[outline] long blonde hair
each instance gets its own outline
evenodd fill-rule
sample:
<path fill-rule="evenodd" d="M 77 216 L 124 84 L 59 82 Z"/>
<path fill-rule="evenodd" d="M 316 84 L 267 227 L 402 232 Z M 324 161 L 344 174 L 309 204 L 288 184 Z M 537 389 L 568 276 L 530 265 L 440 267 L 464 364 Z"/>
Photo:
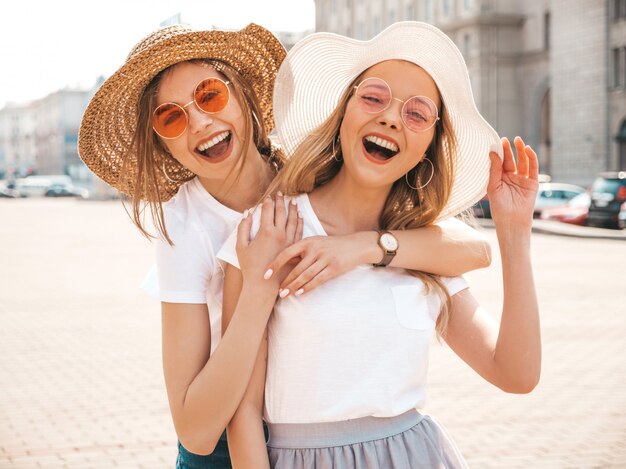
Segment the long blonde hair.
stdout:
<path fill-rule="evenodd" d="M 454 165 L 456 149 L 456 138 L 443 101 L 439 113 L 440 119 L 436 124 L 433 139 L 426 153 L 432 163 L 434 171 L 432 179 L 426 184 L 431 174 L 431 165 L 419 163 L 404 176 L 394 182 L 387 198 L 379 220 L 379 229 L 384 230 L 406 230 L 430 225 L 435 222 L 449 199 L 454 178 Z M 347 87 L 335 109 L 325 121 L 299 144 L 281 172 L 270 185 L 266 194 L 273 194 L 280 189 L 285 195 L 293 195 L 311 192 L 334 178 L 342 167 L 341 150 L 336 148 L 339 132 L 348 102 L 352 95 L 355 84 L 359 83 L 366 70 Z M 441 336 L 445 331 L 449 317 L 450 295 L 438 276 L 423 272 L 410 270 L 409 272 L 423 281 L 427 290 L 433 287 L 442 300 L 442 309 L 437 322 L 437 333 Z M 411 185 L 420 189 L 410 188 L 407 179 Z"/>
<path fill-rule="evenodd" d="M 144 218 L 146 209 L 151 216 L 153 224 L 158 232 L 169 244 L 174 245 L 167 232 L 163 211 L 163 201 L 168 199 L 174 194 L 165 194 L 159 184 L 159 176 L 164 174 L 167 179 L 181 184 L 194 178 L 195 174 L 181 165 L 170 155 L 152 128 L 152 115 L 158 104 L 156 98 L 163 77 L 171 71 L 172 66 L 160 71 L 145 88 L 139 100 L 137 126 L 129 152 L 134 152 L 137 160 L 137 169 L 134 194 L 130 194 L 128 198 L 131 208 L 129 215 L 142 234 L 150 239 L 155 236 L 148 231 Z M 241 160 L 236 180 L 240 175 L 245 162 L 248 145 L 251 139 L 258 150 L 276 172 L 282 167 L 285 160 L 283 153 L 272 145 L 264 125 L 259 101 L 249 80 L 226 62 L 210 59 L 196 59 L 188 62 L 212 67 L 232 83 L 231 91 L 239 101 L 244 116 L 248 116 L 245 121 Z M 166 161 L 169 167 L 175 166 L 176 170 L 166 170 Z"/>

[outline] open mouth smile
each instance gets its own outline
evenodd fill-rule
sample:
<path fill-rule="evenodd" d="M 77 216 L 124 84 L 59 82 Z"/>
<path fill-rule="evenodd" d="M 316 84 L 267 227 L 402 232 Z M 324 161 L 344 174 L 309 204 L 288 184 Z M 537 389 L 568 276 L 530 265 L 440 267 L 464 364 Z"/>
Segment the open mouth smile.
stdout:
<path fill-rule="evenodd" d="M 372 161 L 379 164 L 383 164 L 386 163 L 399 153 L 399 147 L 395 142 L 373 135 L 368 135 L 364 137 L 362 141 L 366 156 Z"/>
<path fill-rule="evenodd" d="M 209 139 L 200 144 L 195 148 L 195 152 L 215 163 L 223 160 L 229 155 L 232 148 L 231 142 L 232 140 L 232 132 L 227 130 L 226 131 L 220 132 Z"/>

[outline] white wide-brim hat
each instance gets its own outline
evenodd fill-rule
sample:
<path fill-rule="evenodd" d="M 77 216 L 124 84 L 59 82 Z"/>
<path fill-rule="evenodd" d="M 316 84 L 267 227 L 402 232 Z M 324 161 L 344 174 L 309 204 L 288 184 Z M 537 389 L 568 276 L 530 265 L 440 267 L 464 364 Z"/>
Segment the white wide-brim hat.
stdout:
<path fill-rule="evenodd" d="M 478 112 L 473 97 L 467 67 L 460 51 L 449 37 L 436 27 L 423 22 L 405 21 L 391 25 L 371 40 L 361 41 L 331 33 L 314 33 L 299 41 L 288 53 L 278 72 L 274 93 L 274 115 L 278 137 L 286 152 L 291 155 L 301 141 L 325 121 L 335 109 L 341 96 L 352 81 L 370 67 L 383 61 L 397 59 L 412 62 L 424 69 L 435 81 L 451 122 L 458 143 L 453 186 L 449 200 L 438 219 L 454 216 L 471 207 L 486 193 L 490 166 L 489 151 L 496 151 L 502 159 L 502 144 L 497 133 Z"/>

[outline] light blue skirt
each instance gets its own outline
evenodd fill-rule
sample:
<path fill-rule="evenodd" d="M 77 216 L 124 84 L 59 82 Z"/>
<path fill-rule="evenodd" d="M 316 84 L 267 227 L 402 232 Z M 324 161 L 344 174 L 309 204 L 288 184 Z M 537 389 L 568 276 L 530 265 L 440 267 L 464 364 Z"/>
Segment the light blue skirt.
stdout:
<path fill-rule="evenodd" d="M 415 469 L 419 468 L 436 469 L 442 468 L 451 469 L 468 468 L 467 463 L 443 427 L 430 417 L 412 410 L 398 416 L 387 418 L 366 417 L 347 421 L 309 424 L 268 424 L 269 435 L 268 447 L 271 467 L 275 469 Z"/>

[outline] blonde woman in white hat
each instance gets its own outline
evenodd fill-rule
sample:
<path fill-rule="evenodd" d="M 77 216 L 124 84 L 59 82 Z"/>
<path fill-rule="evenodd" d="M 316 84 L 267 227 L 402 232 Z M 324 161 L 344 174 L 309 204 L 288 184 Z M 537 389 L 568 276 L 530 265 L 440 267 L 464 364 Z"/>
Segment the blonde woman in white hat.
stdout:
<path fill-rule="evenodd" d="M 124 65 L 101 86 L 84 114 L 79 137 L 79 154 L 92 171 L 128 198 L 133 220 L 142 233 L 150 237 L 143 214 L 149 213 L 158 232 L 156 243 L 156 274 L 148 279 L 147 286 L 162 303 L 164 373 L 172 416 L 180 443 L 178 467 L 231 467 L 226 444 L 221 435 L 240 402 L 253 369 L 254 360 L 280 284 L 278 273 L 269 282 L 261 278 L 279 252 L 298 238 L 298 219 L 295 204 L 285 210 L 278 195 L 278 210 L 269 199 L 264 206 L 264 229 L 241 257 L 247 273 L 240 301 L 242 311 L 222 339 L 221 312 L 223 272 L 214 255 L 241 218 L 242 210 L 256 203 L 284 161 L 281 152 L 272 146 L 267 134 L 273 129 L 272 94 L 276 73 L 286 53 L 272 33 L 254 24 L 239 31 L 197 31 L 179 25 L 158 30 L 135 45 Z M 489 261 L 488 245 L 480 235 L 461 224 L 444 223 L 439 226 L 398 234 L 401 246 L 393 263 L 443 274 L 456 274 L 486 265 Z M 352 236 L 312 239 L 294 245 L 288 258 L 315 255 L 320 260 L 314 269 L 297 265 L 281 290 L 305 291 L 364 262 L 379 262 L 383 256 L 374 230 Z M 277 273 L 288 259 L 283 253 L 271 266 Z"/>
<path fill-rule="evenodd" d="M 361 266 L 303 295 L 290 295 L 276 303 L 268 328 L 268 348 L 261 349 L 254 375 L 241 405 L 227 429 L 234 467 L 267 467 L 265 443 L 261 429 L 262 413 L 269 427 L 269 461 L 272 468 L 466 468 L 464 458 L 446 433 L 433 419 L 416 411 L 424 406 L 429 344 L 436 332 L 461 359 L 492 384 L 512 393 L 529 393 L 539 381 L 541 354 L 538 309 L 529 254 L 532 214 L 537 188 L 537 158 L 532 149 L 516 138 L 517 165 L 508 140 L 502 141 L 475 108 L 465 63 L 455 44 L 441 31 L 425 23 L 407 22 L 394 24 L 370 41 L 359 41 L 328 33 L 314 34 L 299 42 L 289 53 L 277 76 L 274 105 L 279 137 L 292 157 L 270 188 L 270 193 L 280 190 L 296 202 L 304 220 L 304 236 L 348 235 L 358 230 L 402 230 L 429 225 L 468 209 L 488 191 L 502 257 L 504 302 L 499 326 L 475 301 L 463 277 L 444 277 L 401 269 Z M 229 262 L 224 289 L 224 320 L 230 318 L 238 293 L 238 258 L 246 252 L 247 229 L 253 216 L 243 221 L 236 254 L 232 235 L 217 256 Z"/>

